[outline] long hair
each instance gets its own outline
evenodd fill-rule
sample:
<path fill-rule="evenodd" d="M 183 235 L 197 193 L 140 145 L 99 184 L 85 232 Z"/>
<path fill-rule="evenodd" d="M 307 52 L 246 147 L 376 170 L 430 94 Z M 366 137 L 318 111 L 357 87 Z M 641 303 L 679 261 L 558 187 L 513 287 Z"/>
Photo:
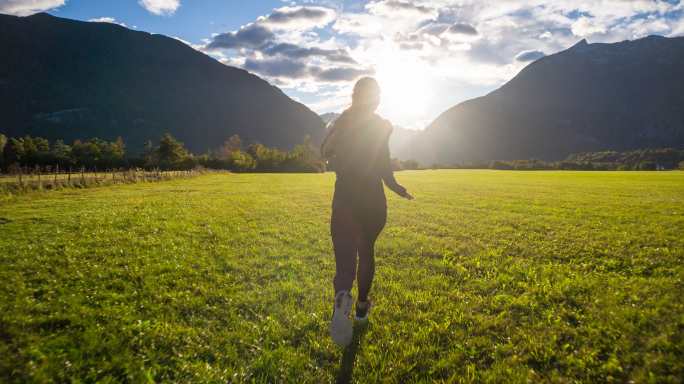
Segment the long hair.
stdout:
<path fill-rule="evenodd" d="M 321 153 L 323 158 L 330 159 L 339 145 L 341 141 L 345 141 L 341 136 L 352 133 L 353 128 L 360 125 L 365 125 L 367 121 L 373 120 L 373 113 L 379 104 L 380 96 L 380 87 L 377 81 L 371 77 L 363 77 L 356 82 L 353 90 L 351 107 L 344 111 L 340 117 L 331 123 L 326 136 L 321 147 Z"/>

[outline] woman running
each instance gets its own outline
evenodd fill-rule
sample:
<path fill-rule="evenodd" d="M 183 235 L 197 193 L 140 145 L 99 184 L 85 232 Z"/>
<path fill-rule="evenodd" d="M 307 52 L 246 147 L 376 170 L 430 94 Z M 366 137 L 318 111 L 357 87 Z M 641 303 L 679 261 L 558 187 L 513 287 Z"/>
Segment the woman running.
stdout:
<path fill-rule="evenodd" d="M 331 336 L 337 344 L 345 346 L 352 342 L 353 326 L 350 316 L 352 301 L 351 291 L 355 275 L 358 283 L 358 294 L 355 319 L 362 322 L 367 322 L 371 304 L 368 298 L 375 270 L 374 245 L 386 222 L 387 209 L 383 183 L 392 191 L 409 200 L 414 198 L 395 180 L 391 166 L 388 141 L 393 129 L 391 123 L 378 116 L 375 112 L 380 102 L 380 88 L 375 79 L 367 77 L 358 81 L 354 88 L 351 105 L 332 125 L 322 145 L 321 151 L 324 158 L 328 160 L 331 168 L 336 172 L 336 182 L 332 207 L 331 232 L 336 262 L 336 274 L 333 281 L 335 293 L 334 309 L 330 327 Z"/>

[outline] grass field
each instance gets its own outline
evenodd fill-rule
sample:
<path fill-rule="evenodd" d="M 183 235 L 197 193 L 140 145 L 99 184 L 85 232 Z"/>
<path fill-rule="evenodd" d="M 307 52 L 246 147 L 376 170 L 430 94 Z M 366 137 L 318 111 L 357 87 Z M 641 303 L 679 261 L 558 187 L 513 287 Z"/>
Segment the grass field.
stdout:
<path fill-rule="evenodd" d="M 411 202 L 389 197 L 389 223 L 378 244 L 374 307 L 370 326 L 357 329 L 354 345 L 343 351 L 327 337 L 334 268 L 328 224 L 334 175 L 205 175 L 196 178 L 78 190 L 70 189 L 5 198 L 0 203 L 0 382 L 346 382 L 628 382 L 683 382 L 684 362 L 684 173 L 420 171 L 397 173 L 397 177 L 417 198 Z"/>

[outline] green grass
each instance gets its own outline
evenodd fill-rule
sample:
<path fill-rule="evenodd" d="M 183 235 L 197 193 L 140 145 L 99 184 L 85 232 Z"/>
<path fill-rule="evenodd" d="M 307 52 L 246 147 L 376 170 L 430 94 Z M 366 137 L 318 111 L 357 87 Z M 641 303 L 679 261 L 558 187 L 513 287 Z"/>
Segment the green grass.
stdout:
<path fill-rule="evenodd" d="M 684 370 L 684 173 L 422 171 L 398 173 L 397 177 L 417 198 L 412 202 L 389 197 L 389 222 L 377 245 L 377 279 L 372 294 L 376 304 L 369 327 L 358 330 L 354 345 L 345 351 L 335 346 L 327 336 L 334 267 L 328 228 L 333 175 L 213 175 L 154 183 L 36 193 L 4 199 L 0 207 L 0 382 L 282 382 L 313 383 L 351 380 L 355 382 L 628 382 L 682 382 Z"/>

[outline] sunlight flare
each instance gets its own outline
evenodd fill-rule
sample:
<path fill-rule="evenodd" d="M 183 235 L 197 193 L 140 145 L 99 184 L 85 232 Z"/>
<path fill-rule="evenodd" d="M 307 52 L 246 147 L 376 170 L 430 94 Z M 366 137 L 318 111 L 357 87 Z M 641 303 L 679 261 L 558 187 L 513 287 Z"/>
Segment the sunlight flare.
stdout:
<path fill-rule="evenodd" d="M 394 122 L 400 122 L 415 121 L 424 115 L 430 100 L 430 91 L 426 74 L 426 67 L 418 59 L 389 46 L 378 53 L 376 65 L 376 77 L 382 89 L 382 100 L 379 110 L 382 115 Z M 423 128 L 421 127 L 409 127 L 413 128 Z"/>

